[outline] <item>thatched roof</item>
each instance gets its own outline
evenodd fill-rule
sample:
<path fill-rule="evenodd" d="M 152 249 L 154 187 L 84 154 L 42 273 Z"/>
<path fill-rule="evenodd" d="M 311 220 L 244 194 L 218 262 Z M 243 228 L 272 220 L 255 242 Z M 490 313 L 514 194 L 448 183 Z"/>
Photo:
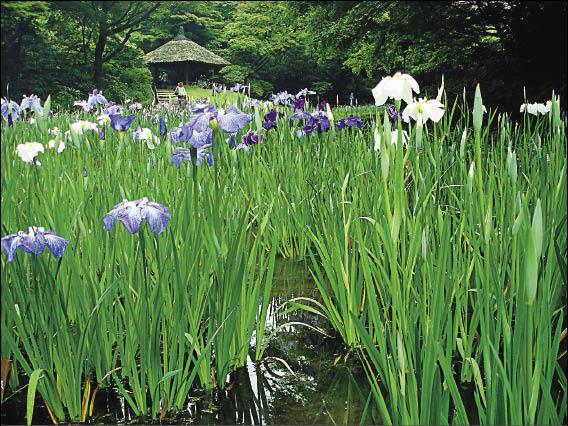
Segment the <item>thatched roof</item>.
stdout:
<path fill-rule="evenodd" d="M 211 64 L 226 65 L 230 65 L 227 61 L 194 42 L 185 38 L 182 28 L 180 33 L 172 40 L 145 55 L 144 59 L 146 63 L 167 63 L 193 61 Z"/>

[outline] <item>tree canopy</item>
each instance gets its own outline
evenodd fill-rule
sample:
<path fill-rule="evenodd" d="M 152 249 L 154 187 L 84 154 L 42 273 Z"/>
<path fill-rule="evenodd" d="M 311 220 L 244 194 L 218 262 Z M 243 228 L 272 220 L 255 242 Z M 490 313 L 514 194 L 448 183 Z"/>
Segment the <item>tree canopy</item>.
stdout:
<path fill-rule="evenodd" d="M 231 64 L 220 69 L 214 79 L 229 84 L 250 83 L 253 96 L 266 97 L 272 92 L 310 87 L 325 98 L 346 100 L 352 91 L 361 102 L 371 101 L 370 89 L 384 76 L 401 69 L 422 82 L 423 92 L 432 95 L 444 74 L 448 93 L 459 96 L 465 87 L 469 92 L 479 81 L 488 103 L 508 108 L 518 107 L 526 85 L 529 100 L 544 101 L 554 89 L 566 100 L 566 2 L 463 1 L 443 2 L 310 1 L 292 2 L 235 2 L 221 1 L 199 2 L 71 1 L 5 1 L 1 5 L 2 94 L 16 99 L 23 94 L 53 95 L 55 102 L 68 103 L 96 87 L 116 98 L 128 97 L 144 101 L 151 100 L 151 75 L 142 55 L 171 40 L 181 25 L 187 38 L 228 60 Z"/>

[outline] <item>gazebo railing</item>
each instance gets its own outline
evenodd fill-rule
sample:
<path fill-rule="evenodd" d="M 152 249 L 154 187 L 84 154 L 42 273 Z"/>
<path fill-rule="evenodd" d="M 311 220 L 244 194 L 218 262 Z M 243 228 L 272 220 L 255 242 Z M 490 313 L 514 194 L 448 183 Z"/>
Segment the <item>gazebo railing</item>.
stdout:
<path fill-rule="evenodd" d="M 175 98 L 176 97 L 173 89 L 162 89 L 156 88 L 156 98 L 157 102 L 172 102 Z"/>

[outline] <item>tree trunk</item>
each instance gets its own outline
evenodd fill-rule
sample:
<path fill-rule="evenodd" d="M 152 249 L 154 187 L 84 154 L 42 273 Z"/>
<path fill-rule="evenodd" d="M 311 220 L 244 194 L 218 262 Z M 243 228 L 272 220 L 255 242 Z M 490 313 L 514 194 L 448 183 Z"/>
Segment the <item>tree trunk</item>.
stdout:
<path fill-rule="evenodd" d="M 102 15 L 99 21 L 99 33 L 95 49 L 94 66 L 94 73 L 93 80 L 95 87 L 100 90 L 101 88 L 103 73 L 103 56 L 108 36 L 108 26 L 107 15 L 111 7 L 111 3 L 104 1 L 102 7 Z"/>
<path fill-rule="evenodd" d="M 107 35 L 105 30 L 104 32 L 102 27 L 96 45 L 95 51 L 94 66 L 94 76 L 93 81 L 96 88 L 100 90 L 101 88 L 103 72 L 103 55 L 106 44 L 107 39 Z M 101 27 L 103 26 L 101 23 Z"/>

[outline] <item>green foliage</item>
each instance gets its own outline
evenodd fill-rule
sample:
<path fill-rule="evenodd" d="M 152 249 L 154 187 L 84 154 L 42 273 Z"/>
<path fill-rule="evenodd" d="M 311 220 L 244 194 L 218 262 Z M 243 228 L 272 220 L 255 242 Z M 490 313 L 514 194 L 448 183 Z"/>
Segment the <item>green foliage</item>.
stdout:
<path fill-rule="evenodd" d="M 149 70 L 145 67 L 125 69 L 118 65 L 113 63 L 105 65 L 105 72 L 108 76 L 103 87 L 106 96 L 117 101 L 126 99 L 130 99 L 144 103 L 150 103 L 153 101 L 152 84 L 152 76 Z"/>
<path fill-rule="evenodd" d="M 268 92 L 268 86 L 262 88 L 262 92 L 266 95 L 274 91 L 288 90 L 292 92 L 310 86 L 312 82 L 328 74 L 329 70 L 318 66 L 314 60 L 306 35 L 305 29 L 299 27 L 294 17 L 290 15 L 291 11 L 288 2 L 237 2 L 233 13 L 220 38 L 226 46 L 222 55 L 234 64 L 247 66 L 250 71 L 248 77 L 252 80 L 262 80 L 270 83 L 273 87 Z M 259 89 L 254 93 L 262 93 Z"/>
<path fill-rule="evenodd" d="M 109 99 L 118 100 L 130 99 L 145 103 L 151 103 L 153 99 L 152 86 L 152 76 L 150 71 L 141 59 L 142 51 L 132 43 L 125 47 L 123 55 L 105 65 L 104 69 L 106 77 L 102 89 L 105 90 L 105 96 L 108 95 Z"/>
<path fill-rule="evenodd" d="M 262 98 L 269 97 L 271 93 L 275 91 L 273 86 L 270 82 L 263 80 L 254 80 L 250 82 L 251 87 L 250 89 L 252 97 Z"/>
<path fill-rule="evenodd" d="M 246 84 L 248 81 L 252 71 L 249 67 L 245 66 L 235 65 L 230 65 L 224 67 L 220 69 L 219 73 L 222 79 L 222 82 L 228 85 L 233 85 L 237 83 Z"/>
<path fill-rule="evenodd" d="M 442 73 L 450 83 L 445 89 L 451 95 L 459 95 L 464 87 L 473 89 L 475 83 L 479 81 L 486 90 L 488 103 L 517 109 L 522 100 L 522 87 L 531 87 L 531 95 L 543 100 L 555 88 L 563 90 L 564 98 L 566 91 L 566 60 L 564 55 L 551 54 L 552 50 L 562 52 L 566 51 L 566 3 L 536 2 L 387 2 L 362 1 L 358 2 L 289 2 L 293 18 L 305 34 L 306 48 L 315 55 L 320 66 L 332 62 L 337 68 L 344 67 L 355 74 L 363 73 L 375 83 L 383 76 L 403 69 L 421 81 L 424 91 L 434 94 Z M 543 39 L 552 45 L 549 49 L 542 49 Z M 343 88 L 334 81 L 334 90 Z"/>
<path fill-rule="evenodd" d="M 258 83 L 253 91 L 256 97 L 283 90 L 293 91 L 316 84 L 321 96 L 346 98 L 352 91 L 360 102 L 371 101 L 370 89 L 385 75 L 402 70 L 409 73 L 421 82 L 421 94 L 434 95 L 443 73 L 446 78 L 448 96 L 460 95 L 466 86 L 471 100 L 477 81 L 485 88 L 487 105 L 498 105 L 514 111 L 523 100 L 522 86 L 530 87 L 529 99 L 542 102 L 554 88 L 564 99 L 566 95 L 566 56 L 559 53 L 566 51 L 566 4 L 562 2 L 418 2 L 283 2 L 224 2 L 144 2 L 143 6 L 132 2 L 70 2 L 2 2 L 2 95 L 10 83 L 10 96 L 18 100 L 22 94 L 35 93 L 43 97 L 52 92 L 55 103 L 73 88 L 85 93 L 97 85 L 104 87 L 110 82 L 132 82 L 133 75 L 122 75 L 131 67 L 144 68 L 138 57 L 171 40 L 182 25 L 188 38 L 231 62 L 219 77 L 228 84 L 264 81 L 270 84 Z M 110 26 L 102 56 L 97 56 L 96 47 L 100 40 L 103 15 Z M 125 57 L 132 58 L 130 44 L 139 47 L 136 64 L 124 61 Z M 93 77 L 101 60 L 104 64 L 99 81 Z M 144 90 L 135 88 L 134 95 L 145 100 Z M 130 89 L 106 87 L 105 91 L 114 90 L 126 94 Z M 150 10 L 150 15 L 140 23 L 138 19 Z M 125 27 L 113 24 L 125 19 Z M 541 48 L 544 39 L 550 49 Z M 147 84 L 144 76 L 137 85 Z"/>
<path fill-rule="evenodd" d="M 60 87 L 59 90 L 55 91 L 55 94 L 52 99 L 54 104 L 64 109 L 70 109 L 75 101 L 85 98 L 85 92 L 80 90 L 67 87 Z"/>
<path fill-rule="evenodd" d="M 96 10 L 100 2 L 2 2 L 2 93 L 5 94 L 8 83 L 11 99 L 19 100 L 23 94 L 34 93 L 43 98 L 52 93 L 55 106 L 69 106 L 74 100 L 83 99 L 95 86 L 93 82 L 94 57 L 98 20 Z M 128 42 L 129 35 L 121 40 L 110 37 L 107 42 L 106 62 L 102 69 L 107 72 L 98 88 L 103 89 L 110 99 L 128 97 L 147 102 L 151 101 L 151 74 L 142 60 L 143 51 L 134 44 Z M 15 58 L 8 61 L 5 57 Z"/>
<path fill-rule="evenodd" d="M 315 81 L 311 86 L 312 89 L 322 96 L 325 96 L 326 94 L 330 94 L 332 90 L 332 85 L 330 82 L 326 81 Z"/>

